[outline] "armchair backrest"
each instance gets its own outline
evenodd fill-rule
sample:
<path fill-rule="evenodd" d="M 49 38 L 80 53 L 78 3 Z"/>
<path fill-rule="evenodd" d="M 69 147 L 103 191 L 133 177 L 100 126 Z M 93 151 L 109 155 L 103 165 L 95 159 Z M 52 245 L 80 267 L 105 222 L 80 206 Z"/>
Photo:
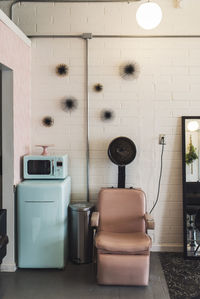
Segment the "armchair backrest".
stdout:
<path fill-rule="evenodd" d="M 144 219 L 145 209 L 145 198 L 144 194 L 141 190 L 129 189 L 109 188 L 105 188 L 100 190 L 98 201 L 98 209 L 100 217 L 99 229 L 103 231 L 116 232 L 145 232 L 145 223 Z"/>

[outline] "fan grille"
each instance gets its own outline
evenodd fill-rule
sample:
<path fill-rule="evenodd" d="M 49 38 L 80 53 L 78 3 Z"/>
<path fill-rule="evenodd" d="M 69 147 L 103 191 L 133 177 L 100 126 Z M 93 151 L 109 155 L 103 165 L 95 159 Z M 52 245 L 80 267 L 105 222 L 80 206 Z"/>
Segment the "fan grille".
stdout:
<path fill-rule="evenodd" d="M 132 162 L 134 159 L 136 155 L 136 147 L 133 141 L 130 139 L 126 137 L 118 137 L 111 142 L 108 149 L 108 155 L 111 161 L 116 164 L 122 166 L 126 165 Z"/>

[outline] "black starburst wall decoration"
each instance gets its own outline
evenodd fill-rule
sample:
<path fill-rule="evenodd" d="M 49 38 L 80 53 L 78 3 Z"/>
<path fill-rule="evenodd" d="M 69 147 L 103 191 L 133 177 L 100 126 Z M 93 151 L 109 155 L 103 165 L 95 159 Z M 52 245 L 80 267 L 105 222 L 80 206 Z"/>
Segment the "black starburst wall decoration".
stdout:
<path fill-rule="evenodd" d="M 101 120 L 104 121 L 109 121 L 113 119 L 114 117 L 114 112 L 111 110 L 103 110 L 101 113 Z"/>
<path fill-rule="evenodd" d="M 62 107 L 64 111 L 69 112 L 70 112 L 76 109 L 78 105 L 78 103 L 77 99 L 76 99 L 73 97 L 69 97 L 62 101 Z"/>
<path fill-rule="evenodd" d="M 133 62 L 127 62 L 129 63 L 122 64 L 120 67 L 120 74 L 123 79 L 136 79 L 138 77 L 139 73 L 139 67 L 137 63 Z"/>
<path fill-rule="evenodd" d="M 100 92 L 103 90 L 103 85 L 99 83 L 95 84 L 93 88 L 95 90 L 93 91 Z"/>
<path fill-rule="evenodd" d="M 65 64 L 61 64 L 57 65 L 56 69 L 56 73 L 60 76 L 66 76 L 68 74 L 69 70 L 68 66 Z"/>
<path fill-rule="evenodd" d="M 52 127 L 54 124 L 54 120 L 51 116 L 47 116 L 42 119 L 42 124 L 47 127 Z"/>

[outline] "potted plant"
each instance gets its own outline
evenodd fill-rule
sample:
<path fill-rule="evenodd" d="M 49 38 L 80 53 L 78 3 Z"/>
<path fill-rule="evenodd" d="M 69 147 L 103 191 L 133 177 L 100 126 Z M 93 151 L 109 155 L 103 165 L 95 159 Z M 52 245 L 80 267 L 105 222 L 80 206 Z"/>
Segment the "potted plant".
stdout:
<path fill-rule="evenodd" d="M 198 156 L 196 152 L 196 149 L 192 143 L 192 138 L 190 134 L 190 140 L 188 146 L 188 152 L 187 150 L 185 161 L 187 165 L 191 165 L 191 174 L 193 174 L 193 160 L 194 162 L 197 158 L 198 160 Z"/>

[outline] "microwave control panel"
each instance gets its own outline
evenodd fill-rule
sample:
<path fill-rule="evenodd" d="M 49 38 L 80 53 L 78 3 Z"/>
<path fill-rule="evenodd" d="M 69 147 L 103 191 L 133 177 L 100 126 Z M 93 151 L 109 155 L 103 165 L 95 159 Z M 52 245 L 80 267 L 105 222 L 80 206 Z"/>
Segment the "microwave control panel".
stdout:
<path fill-rule="evenodd" d="M 65 168 L 66 166 L 66 161 L 65 161 L 61 158 L 55 158 L 55 176 L 58 178 L 63 177 L 63 173 L 67 170 Z"/>

